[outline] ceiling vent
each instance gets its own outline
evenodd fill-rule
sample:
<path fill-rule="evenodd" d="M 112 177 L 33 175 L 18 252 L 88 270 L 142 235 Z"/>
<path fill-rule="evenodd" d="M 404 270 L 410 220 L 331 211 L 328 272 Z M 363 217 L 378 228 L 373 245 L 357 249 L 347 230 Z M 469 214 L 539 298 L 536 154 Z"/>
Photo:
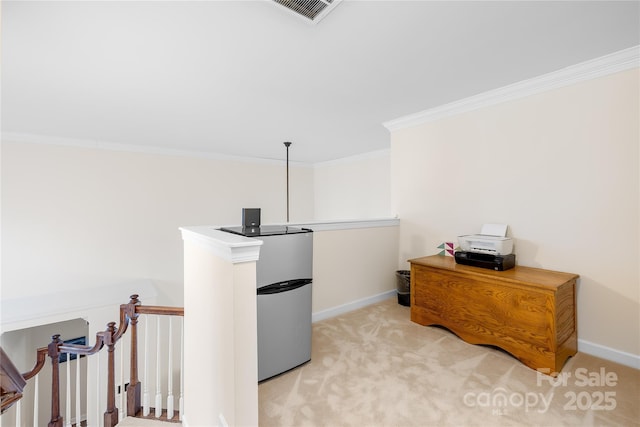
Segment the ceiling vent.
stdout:
<path fill-rule="evenodd" d="M 302 17 L 309 22 L 316 23 L 319 21 L 338 5 L 343 0 L 271 0 L 278 4 L 279 4 L 297 15 Z"/>

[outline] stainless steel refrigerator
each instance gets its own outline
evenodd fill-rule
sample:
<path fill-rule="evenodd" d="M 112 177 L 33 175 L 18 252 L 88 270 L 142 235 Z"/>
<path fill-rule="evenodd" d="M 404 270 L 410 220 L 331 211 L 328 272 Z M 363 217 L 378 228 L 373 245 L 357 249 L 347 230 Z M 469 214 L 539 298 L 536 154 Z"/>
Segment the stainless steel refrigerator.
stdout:
<path fill-rule="evenodd" d="M 257 291 L 258 376 L 260 382 L 303 364 L 311 359 L 312 268 L 313 260 L 313 232 L 308 229 L 284 226 L 262 226 L 254 228 L 230 227 L 221 230 L 256 238 L 263 241 L 256 267 Z"/>

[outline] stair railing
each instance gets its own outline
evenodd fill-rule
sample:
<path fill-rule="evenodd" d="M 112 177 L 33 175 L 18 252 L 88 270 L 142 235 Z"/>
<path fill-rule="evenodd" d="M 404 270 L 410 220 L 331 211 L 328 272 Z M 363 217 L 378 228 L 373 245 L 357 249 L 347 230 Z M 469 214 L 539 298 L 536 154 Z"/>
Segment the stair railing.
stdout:
<path fill-rule="evenodd" d="M 115 362 L 115 352 L 117 344 L 131 326 L 130 364 L 129 381 L 126 391 L 126 416 L 146 416 L 141 400 L 142 386 L 138 372 L 138 321 L 141 314 L 164 316 L 185 316 L 183 307 L 142 306 L 137 294 L 130 296 L 129 303 L 120 305 L 120 317 L 117 329 L 115 322 L 108 322 L 106 330 L 97 332 L 95 344 L 91 346 L 63 343 L 59 334 L 53 335 L 51 343 L 46 347 L 36 349 L 36 363 L 33 369 L 21 375 L 27 381 L 37 375 L 43 369 L 47 356 L 51 361 L 52 376 L 51 393 L 51 415 L 48 427 L 64 427 L 63 418 L 60 411 L 60 355 L 66 354 L 68 361 L 71 354 L 75 354 L 77 358 L 97 354 L 105 347 L 107 348 L 107 373 L 106 410 L 103 415 L 103 426 L 108 427 L 115 427 L 123 416 L 116 405 Z M 167 419 L 173 418 L 172 372 L 172 366 L 169 364 L 169 389 L 167 401 Z M 3 398 L 3 412 L 23 396 L 16 393 L 5 407 Z M 156 398 L 156 418 L 162 413 L 162 401 Z M 182 418 L 183 398 L 182 381 L 181 380 L 179 417 Z M 67 417 L 70 418 L 70 395 L 67 393 Z M 172 348 L 169 348 L 169 363 L 171 363 Z M 145 351 L 145 367 L 148 362 L 147 358 L 149 353 Z M 159 327 L 158 329 L 158 340 L 162 339 Z M 172 341 L 170 329 L 168 342 Z M 67 382 L 69 377 L 67 366 Z M 181 366 L 183 360 L 181 351 Z M 76 390 L 76 396 L 81 391 Z M 145 328 L 146 335 L 149 328 Z M 180 371 L 182 377 L 182 365 Z"/>

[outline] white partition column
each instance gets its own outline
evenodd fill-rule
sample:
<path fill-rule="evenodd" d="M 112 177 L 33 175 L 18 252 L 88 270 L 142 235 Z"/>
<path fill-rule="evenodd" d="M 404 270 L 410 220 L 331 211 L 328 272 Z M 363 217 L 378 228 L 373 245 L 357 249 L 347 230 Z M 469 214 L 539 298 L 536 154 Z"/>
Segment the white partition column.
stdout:
<path fill-rule="evenodd" d="M 239 425 L 254 426 L 258 425 L 256 266 L 262 241 L 219 231 L 211 226 L 181 228 L 184 246 L 184 387 L 187 392 L 184 401 L 184 413 L 182 422 L 184 426 L 217 425 Z"/>

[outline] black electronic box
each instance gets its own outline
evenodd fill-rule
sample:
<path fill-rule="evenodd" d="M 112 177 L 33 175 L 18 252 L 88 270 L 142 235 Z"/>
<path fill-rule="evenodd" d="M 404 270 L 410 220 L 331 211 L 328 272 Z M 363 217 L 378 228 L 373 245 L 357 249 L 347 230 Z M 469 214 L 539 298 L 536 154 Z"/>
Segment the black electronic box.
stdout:
<path fill-rule="evenodd" d="M 501 255 L 495 255 L 461 251 L 455 251 L 454 256 L 456 263 L 495 270 L 498 271 L 502 271 L 510 269 L 515 266 L 515 254 Z"/>

